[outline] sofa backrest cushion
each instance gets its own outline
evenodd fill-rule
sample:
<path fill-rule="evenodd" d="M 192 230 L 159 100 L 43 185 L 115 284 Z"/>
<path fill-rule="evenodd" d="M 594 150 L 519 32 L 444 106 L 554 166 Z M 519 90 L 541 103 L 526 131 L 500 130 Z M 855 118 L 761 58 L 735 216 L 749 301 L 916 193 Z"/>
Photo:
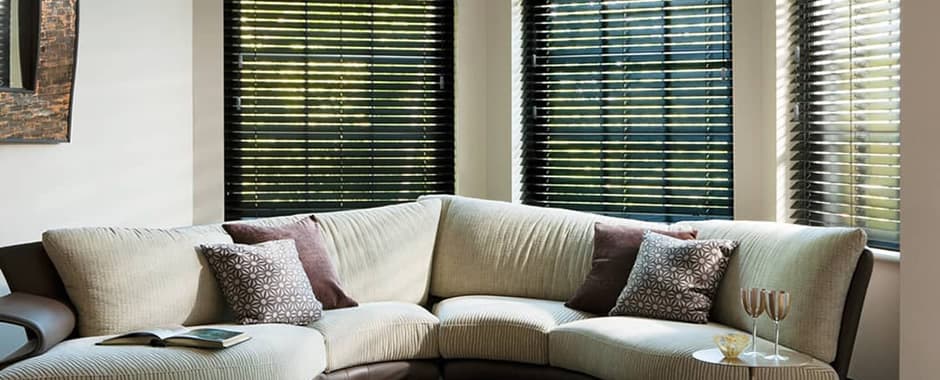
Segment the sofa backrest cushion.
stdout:
<path fill-rule="evenodd" d="M 444 201 L 434 260 L 431 283 L 431 294 L 441 297 L 483 294 L 561 300 L 569 299 L 583 282 L 590 267 L 593 245 L 594 223 L 599 221 L 610 224 L 632 226 L 640 228 L 668 229 L 665 225 L 625 219 L 619 219 L 560 209 L 544 208 L 453 196 L 435 195 L 421 199 L 439 198 Z"/>
<path fill-rule="evenodd" d="M 227 307 L 214 277 L 204 258 L 197 250 L 198 244 L 231 243 L 230 237 L 218 226 L 201 226 L 174 229 L 88 228 L 54 230 L 43 233 L 43 245 L 60 276 L 78 315 L 78 331 L 80 336 L 92 336 L 118 333 L 141 328 L 175 324 L 193 325 L 218 322 L 226 313 Z"/>
<path fill-rule="evenodd" d="M 792 312 L 781 324 L 781 344 L 813 356 L 825 362 L 833 362 L 836 353 L 843 311 L 850 284 L 858 261 L 867 241 L 865 231 L 855 228 L 824 228 L 765 222 L 729 221 L 707 221 L 682 223 L 699 230 L 698 239 L 729 239 L 740 243 L 738 250 L 732 257 L 712 309 L 712 320 L 747 331 L 751 330 L 752 320 L 744 313 L 739 291 L 744 286 L 791 291 Z M 759 321 L 759 335 L 767 339 L 773 339 L 773 324 L 768 318 L 762 317 Z"/>
<path fill-rule="evenodd" d="M 366 209 L 315 214 L 329 253 L 339 275 L 343 288 L 349 296 L 359 302 L 397 301 L 413 303 L 422 303 L 426 300 L 431 276 L 431 266 L 437 229 L 441 213 L 441 200 L 429 199 L 418 202 Z M 290 216 L 252 220 L 245 223 L 263 226 L 277 226 L 310 217 L 310 213 Z"/>

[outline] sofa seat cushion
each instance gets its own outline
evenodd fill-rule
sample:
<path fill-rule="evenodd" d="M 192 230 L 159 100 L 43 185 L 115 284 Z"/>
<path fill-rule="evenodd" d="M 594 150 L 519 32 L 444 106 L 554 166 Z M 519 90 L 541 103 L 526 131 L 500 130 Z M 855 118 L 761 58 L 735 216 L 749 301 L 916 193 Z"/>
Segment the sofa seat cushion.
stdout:
<path fill-rule="evenodd" d="M 439 344 L 442 358 L 480 359 L 501 360 L 537 364 L 548 364 L 549 342 L 549 331 L 565 323 L 591 317 L 591 314 L 568 308 L 560 301 L 555 301 L 510 297 L 489 296 L 463 296 L 445 300 L 437 304 L 434 310 L 440 321 Z"/>
<path fill-rule="evenodd" d="M 716 323 L 698 324 L 631 317 L 602 317 L 568 323 L 553 330 L 550 334 L 550 365 L 584 373 L 606 380 L 662 379 L 667 380 L 707 380 L 748 379 L 748 369 L 743 367 L 720 366 L 700 362 L 691 356 L 697 350 L 714 347 L 713 336 L 721 334 L 741 331 Z M 757 369 L 757 378 L 769 380 L 838 380 L 837 374 L 828 364 L 815 360 L 811 364 L 801 367 L 770 369 Z M 772 342 L 760 339 L 758 349 L 766 352 L 772 349 Z"/>
<path fill-rule="evenodd" d="M 374 303 L 361 303 L 356 307 L 330 310 L 324 311 L 321 319 L 309 326 L 323 334 L 326 346 L 327 356 L 326 371 L 332 371 L 362 364 L 388 361 L 418 359 L 430 359 L 439 357 L 437 332 L 439 319 L 419 305 L 397 302 L 376 302 Z"/>
<path fill-rule="evenodd" d="M 326 368 L 326 355 L 322 336 L 317 331 L 298 326 L 268 324 L 247 326 L 221 325 L 214 326 L 247 332 L 253 338 L 238 345 L 222 350 L 212 350 L 175 347 L 127 346 L 98 346 L 94 345 L 107 337 L 90 337 L 65 341 L 43 355 L 20 362 L 0 371 L 0 380 L 38 379 L 48 380 L 65 379 L 136 379 L 159 380 L 163 379 L 226 380 L 283 379 L 287 380 L 312 379 Z"/>

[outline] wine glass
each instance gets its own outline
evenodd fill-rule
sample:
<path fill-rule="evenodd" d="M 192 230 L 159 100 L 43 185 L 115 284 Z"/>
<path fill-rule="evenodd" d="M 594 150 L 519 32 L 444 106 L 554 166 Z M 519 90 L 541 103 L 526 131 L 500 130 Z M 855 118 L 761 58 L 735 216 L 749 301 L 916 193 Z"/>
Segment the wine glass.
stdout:
<path fill-rule="evenodd" d="M 791 298 L 789 293 L 785 291 L 775 290 L 767 294 L 767 316 L 775 322 L 775 335 L 774 354 L 766 356 L 765 359 L 771 360 L 784 361 L 790 358 L 780 355 L 779 348 L 779 328 L 780 322 L 788 316 L 791 308 Z"/>
<path fill-rule="evenodd" d="M 741 355 L 745 356 L 756 356 L 760 353 L 757 352 L 757 325 L 758 319 L 764 312 L 766 308 L 766 290 L 755 288 L 741 288 L 741 297 L 744 309 L 747 315 L 751 317 L 753 322 L 752 333 L 751 346 L 749 350 Z"/>

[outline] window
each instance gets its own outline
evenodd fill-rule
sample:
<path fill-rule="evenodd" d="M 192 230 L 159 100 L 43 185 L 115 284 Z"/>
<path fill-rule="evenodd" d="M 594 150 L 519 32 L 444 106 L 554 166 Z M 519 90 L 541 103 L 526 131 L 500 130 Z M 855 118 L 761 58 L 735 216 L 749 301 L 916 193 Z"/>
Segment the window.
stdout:
<path fill-rule="evenodd" d="M 454 188 L 453 105 L 453 1 L 425 0 L 349 0 L 315 1 L 225 0 L 225 162 L 226 220 L 369 207 L 408 201 L 426 193 L 452 193 Z"/>
<path fill-rule="evenodd" d="M 10 32 L 12 27 L 11 6 L 10 0 L 0 0 L 0 88 L 5 87 L 10 87 L 10 72 L 12 56 L 11 51 L 11 47 Z"/>
<path fill-rule="evenodd" d="M 888 249 L 899 249 L 899 207 L 900 189 L 899 116 L 899 0 L 818 0 L 796 2 L 792 39 L 795 59 L 791 62 L 793 115 L 792 124 L 792 201 L 793 217 L 799 224 L 862 227 L 869 233 L 869 246 Z"/>
<path fill-rule="evenodd" d="M 526 0 L 523 4 L 524 49 L 523 66 L 523 202 L 534 205 L 560 207 L 642 220 L 663 221 L 733 218 L 731 34 L 731 0 L 620 1 L 552 0 Z"/>

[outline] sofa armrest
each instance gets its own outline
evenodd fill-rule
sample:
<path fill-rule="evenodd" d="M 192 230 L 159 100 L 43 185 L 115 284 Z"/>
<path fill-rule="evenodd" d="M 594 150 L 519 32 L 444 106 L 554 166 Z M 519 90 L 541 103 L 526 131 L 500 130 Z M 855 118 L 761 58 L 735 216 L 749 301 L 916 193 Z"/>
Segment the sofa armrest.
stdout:
<path fill-rule="evenodd" d="M 30 357 L 42 354 L 69 336 L 75 327 L 75 316 L 69 307 L 58 301 L 48 298 L 25 293 L 15 292 L 0 298 L 0 322 L 16 325 L 25 328 L 27 336 L 27 341 L 25 345 L 6 357 L 0 357 L 0 366 Z"/>

